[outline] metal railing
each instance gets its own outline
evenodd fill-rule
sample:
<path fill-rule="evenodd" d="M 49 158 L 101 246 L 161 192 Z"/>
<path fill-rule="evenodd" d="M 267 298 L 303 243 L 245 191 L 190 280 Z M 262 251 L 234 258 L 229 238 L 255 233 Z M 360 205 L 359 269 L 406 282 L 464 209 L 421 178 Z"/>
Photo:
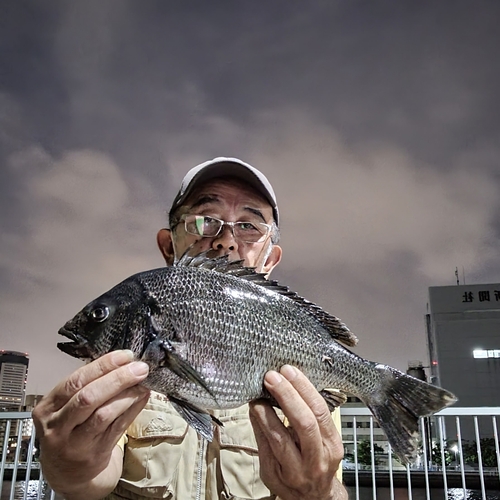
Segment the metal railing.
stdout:
<path fill-rule="evenodd" d="M 499 407 L 448 408 L 430 417 L 420 418 L 419 455 L 416 463 L 404 467 L 392 452 L 383 432 L 378 426 L 367 408 L 342 408 L 341 410 L 343 438 L 347 450 L 343 464 L 343 477 L 353 499 L 360 500 L 371 498 L 392 500 L 396 497 L 411 500 L 459 499 L 480 498 L 484 500 L 500 498 L 500 455 L 497 422 L 500 412 Z"/>
<path fill-rule="evenodd" d="M 0 490 L 1 500 L 55 500 L 56 496 L 44 479 L 37 457 L 38 453 L 35 444 L 36 438 L 30 412 L 0 412 L 0 449 L 1 453 L 0 472 Z"/>
<path fill-rule="evenodd" d="M 352 500 L 388 500 L 403 499 L 407 500 L 466 499 L 470 498 L 488 500 L 500 498 L 500 454 L 497 419 L 500 415 L 500 408 L 448 408 L 433 416 L 420 419 L 420 450 L 418 460 L 415 464 L 404 466 L 398 462 L 380 429 L 367 408 L 341 407 L 342 431 L 346 452 L 343 464 L 343 477 Z M 58 500 L 57 496 L 45 481 L 39 464 L 35 433 L 30 412 L 0 412 L 0 484 L 1 500 Z"/>

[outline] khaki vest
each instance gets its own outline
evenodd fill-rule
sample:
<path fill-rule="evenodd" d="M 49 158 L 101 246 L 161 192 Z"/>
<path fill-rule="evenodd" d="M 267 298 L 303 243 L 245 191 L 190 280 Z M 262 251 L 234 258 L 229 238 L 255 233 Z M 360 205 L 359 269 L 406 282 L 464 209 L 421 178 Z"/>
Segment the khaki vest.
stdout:
<path fill-rule="evenodd" d="M 106 500 L 126 499 L 131 500 L 160 499 L 196 500 L 237 499 L 276 499 L 261 480 L 257 446 L 248 413 L 248 404 L 233 410 L 213 411 L 214 415 L 223 423 L 222 427 L 214 426 L 214 440 L 210 443 L 201 438 L 185 421 L 168 402 L 166 396 L 153 392 L 151 398 L 143 410 L 129 428 L 123 441 L 124 449 L 124 465 L 122 477 L 113 493 L 107 496 Z"/>

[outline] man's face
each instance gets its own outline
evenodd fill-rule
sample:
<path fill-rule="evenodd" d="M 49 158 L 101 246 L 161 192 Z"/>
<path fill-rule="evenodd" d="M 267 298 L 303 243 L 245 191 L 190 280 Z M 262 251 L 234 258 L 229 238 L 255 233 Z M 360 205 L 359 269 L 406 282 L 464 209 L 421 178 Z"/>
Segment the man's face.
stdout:
<path fill-rule="evenodd" d="M 195 189 L 183 205 L 176 213 L 177 218 L 185 214 L 207 215 L 228 222 L 234 222 L 238 221 L 273 224 L 272 208 L 266 200 L 257 192 L 243 183 L 235 179 L 214 179 Z M 269 272 L 280 261 L 272 262 L 272 266 L 268 270 L 271 253 L 278 251 L 281 257 L 281 248 L 272 245 L 270 232 L 263 242 L 253 243 L 245 242 L 235 238 L 231 227 L 224 225 L 219 234 L 214 237 L 203 237 L 187 233 L 182 220 L 173 230 L 172 235 L 175 255 L 177 259 L 181 257 L 187 249 L 191 247 L 190 254 L 194 255 L 212 249 L 218 255 L 228 255 L 230 260 L 236 260 L 243 259 L 246 266 L 256 267 L 258 271 Z"/>

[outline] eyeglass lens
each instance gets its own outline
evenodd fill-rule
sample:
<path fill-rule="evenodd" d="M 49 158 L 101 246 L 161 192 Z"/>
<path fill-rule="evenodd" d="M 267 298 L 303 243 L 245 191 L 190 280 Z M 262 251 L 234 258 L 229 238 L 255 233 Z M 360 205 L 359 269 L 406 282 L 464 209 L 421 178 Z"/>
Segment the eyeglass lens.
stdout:
<path fill-rule="evenodd" d="M 234 237 L 246 242 L 259 242 L 266 236 L 269 230 L 269 226 L 263 223 L 242 221 L 234 222 L 226 222 L 209 216 L 195 215 L 190 215 L 184 216 L 186 231 L 191 234 L 204 237 L 214 237 L 218 235 L 224 225 L 230 225 L 233 232 Z"/>

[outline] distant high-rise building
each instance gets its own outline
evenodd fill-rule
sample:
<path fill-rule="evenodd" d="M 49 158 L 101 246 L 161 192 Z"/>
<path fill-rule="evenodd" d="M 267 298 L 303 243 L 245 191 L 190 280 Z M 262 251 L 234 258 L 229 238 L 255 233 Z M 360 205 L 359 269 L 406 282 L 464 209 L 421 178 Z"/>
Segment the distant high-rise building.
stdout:
<path fill-rule="evenodd" d="M 25 400 L 25 404 L 22 410 L 24 411 L 31 412 L 35 407 L 39 403 L 43 397 L 43 395 L 35 394 L 27 394 Z M 22 431 L 23 439 L 30 438 L 33 431 L 33 423 L 32 419 L 26 419 L 23 423 Z"/>
<path fill-rule="evenodd" d="M 23 410 L 24 411 L 32 411 L 35 407 L 41 400 L 43 397 L 43 395 L 37 394 L 28 394 L 25 399 L 25 404 Z"/>
<path fill-rule="evenodd" d="M 429 313 L 427 317 L 427 332 L 432 382 L 453 392 L 458 398 L 458 406 L 465 407 L 488 406 L 500 406 L 500 283 L 492 284 L 429 287 Z"/>
<path fill-rule="evenodd" d="M 0 350 L 0 411 L 20 411 L 25 403 L 25 397 L 27 376 L 29 360 L 28 354 L 20 352 L 4 350 Z"/>

